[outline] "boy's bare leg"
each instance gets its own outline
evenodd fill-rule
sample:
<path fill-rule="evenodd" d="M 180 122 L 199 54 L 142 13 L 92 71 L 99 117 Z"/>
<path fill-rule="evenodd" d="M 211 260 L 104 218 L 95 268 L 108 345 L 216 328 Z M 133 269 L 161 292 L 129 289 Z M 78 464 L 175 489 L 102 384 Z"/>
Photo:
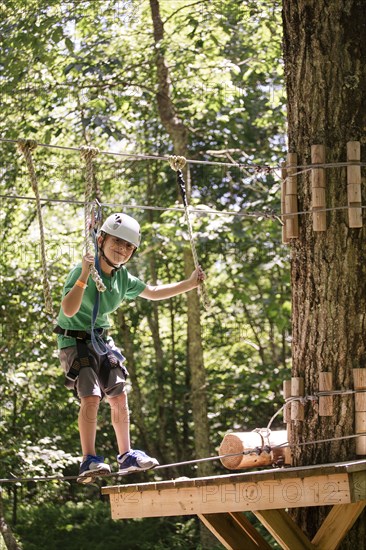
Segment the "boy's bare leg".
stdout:
<path fill-rule="evenodd" d="M 130 450 L 130 437 L 129 414 L 127 395 L 124 391 L 119 396 L 107 398 L 111 408 L 111 415 L 112 423 L 116 436 L 118 446 L 119 454 L 122 454 Z"/>
<path fill-rule="evenodd" d="M 99 396 L 90 396 L 86 397 L 82 397 L 79 411 L 78 422 L 83 458 L 84 460 L 88 454 L 92 455 L 96 455 L 95 446 L 97 422 L 97 416 L 100 400 Z"/>

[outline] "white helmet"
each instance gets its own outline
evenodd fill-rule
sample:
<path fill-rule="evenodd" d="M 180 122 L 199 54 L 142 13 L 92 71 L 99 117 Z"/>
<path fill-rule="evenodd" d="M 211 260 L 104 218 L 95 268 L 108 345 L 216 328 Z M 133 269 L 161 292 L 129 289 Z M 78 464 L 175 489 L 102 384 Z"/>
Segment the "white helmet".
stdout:
<path fill-rule="evenodd" d="M 140 226 L 138 222 L 133 218 L 123 213 L 117 213 L 109 216 L 102 225 L 101 230 L 107 234 L 115 236 L 128 242 L 132 244 L 137 248 L 140 244 L 141 236 Z"/>

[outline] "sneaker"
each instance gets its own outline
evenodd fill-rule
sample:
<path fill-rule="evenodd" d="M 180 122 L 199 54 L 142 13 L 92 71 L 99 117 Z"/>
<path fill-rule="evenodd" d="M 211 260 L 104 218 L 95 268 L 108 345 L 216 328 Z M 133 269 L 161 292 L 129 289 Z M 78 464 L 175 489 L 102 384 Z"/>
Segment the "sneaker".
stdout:
<path fill-rule="evenodd" d="M 110 466 L 104 462 L 104 457 L 101 456 L 87 455 L 87 458 L 81 463 L 77 480 L 80 483 L 88 483 L 92 482 L 95 477 L 102 476 L 111 473 Z"/>
<path fill-rule="evenodd" d="M 142 451 L 138 450 L 132 450 L 122 455 L 118 455 L 117 459 L 119 466 L 119 474 L 123 474 L 132 472 L 137 471 L 142 471 L 150 469 L 156 467 L 160 463 L 154 458 L 152 458 Z"/>

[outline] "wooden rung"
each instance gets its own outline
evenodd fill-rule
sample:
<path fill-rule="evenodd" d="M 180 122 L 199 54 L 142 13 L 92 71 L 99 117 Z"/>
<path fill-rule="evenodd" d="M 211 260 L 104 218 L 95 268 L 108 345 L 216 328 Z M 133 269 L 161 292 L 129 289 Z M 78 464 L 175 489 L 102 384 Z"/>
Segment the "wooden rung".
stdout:
<path fill-rule="evenodd" d="M 361 157 L 361 145 L 359 141 L 352 141 L 347 143 L 347 162 L 353 162 L 360 163 Z M 348 165 L 347 168 L 347 179 L 348 183 L 361 184 L 361 165 Z"/>
<path fill-rule="evenodd" d="M 326 173 L 324 168 L 312 168 L 312 197 L 313 219 L 313 230 L 317 232 L 326 231 L 326 211 L 319 212 L 315 211 L 319 208 L 326 208 L 326 194 L 325 190 L 326 186 Z M 312 164 L 325 164 L 325 146 L 321 144 L 311 146 L 311 160 Z"/>
<path fill-rule="evenodd" d="M 319 416 L 333 416 L 333 396 L 319 396 Z M 319 372 L 319 392 L 326 391 L 331 391 L 333 388 L 333 376 L 332 372 Z"/>
<path fill-rule="evenodd" d="M 355 394 L 355 434 L 366 432 L 366 392 L 364 393 Z M 356 368 L 352 370 L 353 374 L 354 390 L 366 390 L 366 368 Z M 366 436 L 361 436 L 356 439 L 356 455 L 361 456 L 366 455 Z"/>
<path fill-rule="evenodd" d="M 350 205 L 348 212 L 349 227 L 352 228 L 360 228 L 363 226 L 362 215 L 362 208 L 360 208 L 358 204 L 357 207 L 355 207 Z"/>
<path fill-rule="evenodd" d="M 366 410 L 366 390 L 365 390 L 361 393 L 356 393 L 355 396 L 355 411 L 358 412 L 365 412 Z"/>
<path fill-rule="evenodd" d="M 347 184 L 348 204 L 356 203 L 355 204 L 361 206 L 361 185 L 355 183 Z"/>
<path fill-rule="evenodd" d="M 325 211 L 317 212 L 314 209 L 313 218 L 313 230 L 316 232 L 322 232 L 326 231 L 326 213 Z"/>
<path fill-rule="evenodd" d="M 304 379 L 300 377 L 293 377 L 291 380 L 291 397 L 302 397 L 304 394 Z M 300 401 L 296 400 L 291 402 L 291 420 L 304 421 L 304 405 Z"/>
<path fill-rule="evenodd" d="M 354 389 L 365 389 L 366 391 L 366 368 L 354 368 L 353 370 L 352 368 L 353 377 Z"/>
<path fill-rule="evenodd" d="M 283 221 L 282 230 L 282 242 L 285 244 L 289 242 L 289 238 L 287 236 L 287 219 L 285 215 L 286 213 L 286 207 L 285 202 L 287 183 L 287 179 L 286 181 L 287 176 L 286 163 L 282 161 L 281 166 L 281 180 L 282 178 L 281 187 L 281 205 L 282 223 Z"/>
<path fill-rule="evenodd" d="M 348 212 L 349 228 L 359 228 L 363 227 L 361 201 L 361 165 L 349 165 L 347 168 L 347 188 L 348 205 L 349 207 Z M 361 162 L 361 147 L 359 141 L 347 142 L 347 162 Z"/>
<path fill-rule="evenodd" d="M 297 173 L 297 153 L 287 153 L 287 187 L 286 192 L 291 195 L 297 195 L 297 175 L 292 175 Z"/>
<path fill-rule="evenodd" d="M 287 239 L 297 238 L 299 234 L 298 221 L 298 216 L 296 215 L 298 211 L 297 182 L 297 175 L 292 175 L 297 173 L 297 153 L 287 153 L 287 166 L 286 171 L 287 175 L 286 184 L 285 207 L 286 214 L 292 214 L 286 218 L 286 235 Z"/>
<path fill-rule="evenodd" d="M 325 188 L 318 187 L 312 189 L 312 204 L 313 208 L 325 208 L 326 204 L 326 199 Z"/>
<path fill-rule="evenodd" d="M 362 433 L 366 433 L 366 411 L 357 411 L 355 414 L 355 430 L 356 434 Z"/>

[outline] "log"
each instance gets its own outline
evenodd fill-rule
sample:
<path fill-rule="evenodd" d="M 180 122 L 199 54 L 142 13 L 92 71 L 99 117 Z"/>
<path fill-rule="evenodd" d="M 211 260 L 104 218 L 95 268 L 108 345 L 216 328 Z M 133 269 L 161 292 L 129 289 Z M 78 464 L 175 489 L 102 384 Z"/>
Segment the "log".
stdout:
<path fill-rule="evenodd" d="M 269 436 L 264 437 L 258 432 L 243 432 L 227 433 L 224 437 L 219 450 L 219 455 L 236 454 L 238 456 L 230 456 L 220 459 L 223 465 L 227 468 L 233 470 L 258 467 L 279 463 L 281 464 L 292 464 L 290 447 L 285 447 L 271 448 L 283 444 L 287 443 L 287 433 L 285 429 L 280 431 L 270 432 Z M 238 454 L 240 453 L 248 453 L 246 454 Z"/>

